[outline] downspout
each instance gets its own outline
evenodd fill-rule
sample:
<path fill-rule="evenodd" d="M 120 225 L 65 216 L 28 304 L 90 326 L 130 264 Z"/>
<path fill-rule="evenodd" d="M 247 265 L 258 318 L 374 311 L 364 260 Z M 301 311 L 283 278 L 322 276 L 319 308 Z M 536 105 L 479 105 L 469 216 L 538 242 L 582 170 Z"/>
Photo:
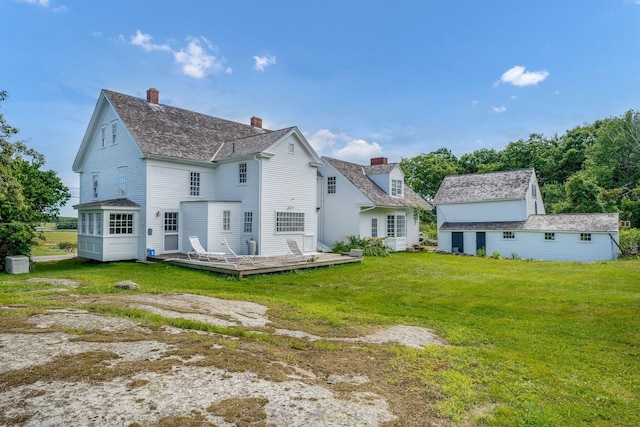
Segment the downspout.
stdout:
<path fill-rule="evenodd" d="M 261 254 L 262 234 L 263 236 L 262 224 L 261 219 L 262 215 L 262 163 L 258 154 L 253 157 L 258 163 L 258 207 L 257 218 L 256 218 L 259 232 L 257 242 L 256 254 Z"/>

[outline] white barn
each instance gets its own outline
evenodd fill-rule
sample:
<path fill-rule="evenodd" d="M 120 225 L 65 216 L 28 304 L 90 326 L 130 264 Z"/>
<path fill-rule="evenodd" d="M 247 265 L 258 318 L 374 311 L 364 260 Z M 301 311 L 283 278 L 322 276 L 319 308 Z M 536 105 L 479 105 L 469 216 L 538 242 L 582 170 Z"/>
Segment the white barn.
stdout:
<path fill-rule="evenodd" d="M 206 250 L 220 252 L 223 238 L 239 253 L 247 253 L 249 240 L 254 239 L 259 254 L 268 255 L 287 253 L 286 239 L 293 237 L 304 251 L 314 251 L 317 244 L 317 173 L 322 161 L 296 127 L 272 131 L 263 129 L 261 118 L 252 117 L 250 124 L 237 123 L 159 103 L 159 92 L 154 88 L 147 90 L 147 100 L 102 89 L 72 168 L 80 175 L 80 203 L 74 207 L 78 210 L 78 256 L 103 261 L 143 259 L 153 250 L 157 255 L 190 251 L 188 236 L 197 234 Z"/>
<path fill-rule="evenodd" d="M 594 261 L 617 259 L 619 221 L 617 213 L 575 214 L 546 215 L 535 172 L 532 168 L 513 171 L 461 175 L 445 177 L 433 201 L 436 207 L 439 249 L 446 251 L 475 254 L 482 249 L 488 254 L 498 252 L 501 256 L 543 260 Z"/>

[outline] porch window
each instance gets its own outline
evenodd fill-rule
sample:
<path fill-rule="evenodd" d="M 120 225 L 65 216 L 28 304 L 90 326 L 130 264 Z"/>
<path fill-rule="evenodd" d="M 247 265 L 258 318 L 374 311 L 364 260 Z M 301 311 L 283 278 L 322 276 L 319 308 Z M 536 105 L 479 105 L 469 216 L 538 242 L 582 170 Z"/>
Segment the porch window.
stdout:
<path fill-rule="evenodd" d="M 591 233 L 580 233 L 580 241 L 591 241 L 592 239 Z"/>
<path fill-rule="evenodd" d="M 372 218 L 371 221 L 371 237 L 378 237 L 378 223 L 377 218 Z"/>
<path fill-rule="evenodd" d="M 190 175 L 190 195 L 193 196 L 200 196 L 200 173 L 198 172 L 191 172 Z"/>
<path fill-rule="evenodd" d="M 391 192 L 392 197 L 397 197 L 402 198 L 403 196 L 403 182 L 402 180 L 392 179 L 392 183 Z"/>
<path fill-rule="evenodd" d="M 253 231 L 253 213 L 251 212 L 245 212 L 244 215 L 244 227 L 243 229 L 244 233 L 252 233 Z"/>
<path fill-rule="evenodd" d="M 93 235 L 94 233 L 94 215 L 93 213 L 89 213 L 87 214 L 88 220 L 88 233 L 89 235 Z"/>
<path fill-rule="evenodd" d="M 283 211 L 281 212 L 276 212 L 276 232 L 304 232 L 304 212 L 295 212 Z"/>
<path fill-rule="evenodd" d="M 224 210 L 223 213 L 223 231 L 230 231 L 231 229 L 231 211 L 229 210 Z"/>
<path fill-rule="evenodd" d="M 512 231 L 504 231 L 503 234 L 503 239 L 515 239 L 515 233 Z"/>
<path fill-rule="evenodd" d="M 544 240 L 548 241 L 552 241 L 555 240 L 555 233 L 551 232 L 545 232 L 544 235 Z"/>
<path fill-rule="evenodd" d="M 330 194 L 335 194 L 336 192 L 336 178 L 335 176 L 331 176 L 327 178 L 327 193 Z"/>
<path fill-rule="evenodd" d="M 110 213 L 109 232 L 111 234 L 133 234 L 133 214 L 117 213 Z"/>
<path fill-rule="evenodd" d="M 80 234 L 85 235 L 86 235 L 87 231 L 86 213 L 81 213 L 80 216 Z"/>
<path fill-rule="evenodd" d="M 243 163 L 239 163 L 238 168 L 238 182 L 241 184 L 247 183 L 247 164 L 248 163 L 244 162 Z"/>
<path fill-rule="evenodd" d="M 406 215 L 387 215 L 387 237 L 406 237 Z"/>

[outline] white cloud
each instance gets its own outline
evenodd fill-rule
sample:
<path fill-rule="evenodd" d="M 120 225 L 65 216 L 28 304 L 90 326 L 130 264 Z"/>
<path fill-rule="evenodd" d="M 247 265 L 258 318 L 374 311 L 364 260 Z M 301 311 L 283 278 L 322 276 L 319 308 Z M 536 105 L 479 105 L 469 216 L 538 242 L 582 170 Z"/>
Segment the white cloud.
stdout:
<path fill-rule="evenodd" d="M 50 0 L 17 0 L 20 2 L 24 3 L 37 5 L 45 8 L 49 8 L 51 5 Z M 66 6 L 62 5 L 60 6 L 56 6 L 51 9 L 55 12 L 65 12 L 69 9 Z"/>
<path fill-rule="evenodd" d="M 266 67 L 272 65 L 276 63 L 276 57 L 268 53 L 263 54 L 265 55 L 259 56 L 253 56 L 254 62 L 254 69 L 258 71 L 264 71 Z"/>
<path fill-rule="evenodd" d="M 218 72 L 223 71 L 223 67 L 222 62 L 218 60 L 215 56 L 209 54 L 206 50 L 212 50 L 213 46 L 205 37 L 199 38 L 189 38 L 189 43 L 186 48 L 174 53 L 175 60 L 178 64 L 182 64 L 182 71 L 187 75 L 196 78 L 203 78 L 210 72 Z M 205 43 L 205 48 L 200 44 Z M 230 72 L 229 67 L 226 72 Z"/>
<path fill-rule="evenodd" d="M 133 45 L 142 47 L 146 51 L 157 51 L 155 50 L 164 51 L 171 51 L 170 45 L 163 44 L 165 45 L 154 44 L 151 42 L 152 38 L 149 34 L 143 34 L 140 30 L 136 30 L 136 34 L 131 37 L 131 44 Z"/>
<path fill-rule="evenodd" d="M 506 84 L 510 84 L 516 86 L 528 86 L 535 85 L 544 80 L 549 76 L 549 72 L 545 70 L 541 71 L 525 71 L 525 66 L 515 66 L 503 73 L 496 85 L 497 85 L 501 82 Z"/>
<path fill-rule="evenodd" d="M 203 78 L 211 73 L 224 72 L 228 74 L 233 72 L 232 68 L 223 66 L 225 59 L 220 59 L 210 53 L 216 49 L 205 37 L 189 37 L 186 39 L 188 43 L 187 46 L 177 51 L 172 49 L 170 45 L 166 44 L 153 44 L 151 35 L 142 33 L 139 29 L 134 36 L 129 37 L 131 44 L 140 47 L 147 52 L 156 51 L 163 51 L 172 53 L 176 63 L 182 66 L 182 72 L 186 75 L 195 78 Z M 120 35 L 119 40 L 125 39 Z"/>
<path fill-rule="evenodd" d="M 491 111 L 495 113 L 503 113 L 507 111 L 507 109 L 505 106 L 501 106 L 497 107 L 492 105 L 491 107 Z"/>
<path fill-rule="evenodd" d="M 334 133 L 326 129 L 321 129 L 308 138 L 309 142 L 312 146 L 319 154 L 337 158 L 356 163 L 368 164 L 371 157 L 375 157 L 382 154 L 382 147 L 376 142 L 369 142 L 363 139 L 357 139 L 346 133 Z"/>
<path fill-rule="evenodd" d="M 474 100 L 472 100 L 471 103 L 472 107 L 474 107 L 474 108 L 478 106 L 479 102 L 480 101 Z"/>

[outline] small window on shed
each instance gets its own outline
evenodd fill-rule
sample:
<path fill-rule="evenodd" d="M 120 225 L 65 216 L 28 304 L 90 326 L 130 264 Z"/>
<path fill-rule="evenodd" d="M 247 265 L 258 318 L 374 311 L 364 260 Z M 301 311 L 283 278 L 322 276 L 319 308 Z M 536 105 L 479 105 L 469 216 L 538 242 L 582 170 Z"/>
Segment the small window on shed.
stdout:
<path fill-rule="evenodd" d="M 591 241 L 592 239 L 591 233 L 580 233 L 580 241 Z"/>
<path fill-rule="evenodd" d="M 555 240 L 555 233 L 551 232 L 545 232 L 544 235 L 544 239 L 547 241 L 551 241 Z"/>
<path fill-rule="evenodd" d="M 515 233 L 512 231 L 504 231 L 503 234 L 503 239 L 515 239 Z"/>

